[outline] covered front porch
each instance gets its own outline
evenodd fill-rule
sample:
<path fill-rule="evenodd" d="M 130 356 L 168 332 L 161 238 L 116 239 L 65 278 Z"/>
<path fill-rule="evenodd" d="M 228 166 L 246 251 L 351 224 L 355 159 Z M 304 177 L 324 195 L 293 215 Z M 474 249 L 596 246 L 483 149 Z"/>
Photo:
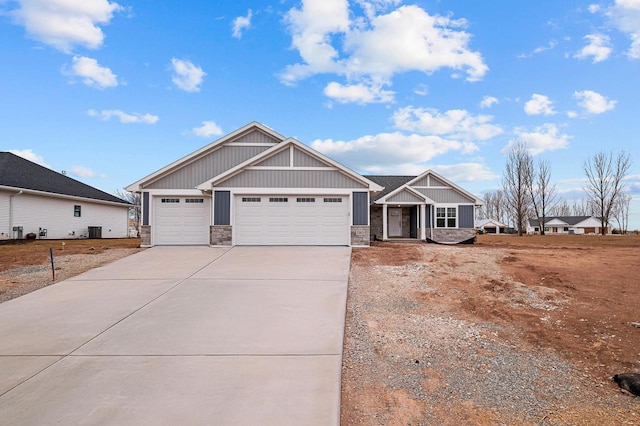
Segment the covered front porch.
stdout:
<path fill-rule="evenodd" d="M 410 239 L 424 241 L 432 238 L 432 231 L 431 214 L 433 206 L 425 204 L 406 205 L 390 204 L 384 204 L 382 205 L 373 205 L 371 209 L 371 234 L 373 239 L 381 241 L 398 240 L 405 240 Z"/>

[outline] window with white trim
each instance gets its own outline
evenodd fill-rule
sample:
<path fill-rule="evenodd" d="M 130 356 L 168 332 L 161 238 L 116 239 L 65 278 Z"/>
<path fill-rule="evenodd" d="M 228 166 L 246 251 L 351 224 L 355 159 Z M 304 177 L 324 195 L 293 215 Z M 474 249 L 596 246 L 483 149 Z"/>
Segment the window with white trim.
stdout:
<path fill-rule="evenodd" d="M 81 217 L 81 206 L 79 205 L 74 205 L 74 217 Z"/>
<path fill-rule="evenodd" d="M 457 207 L 436 207 L 436 228 L 457 228 Z"/>
<path fill-rule="evenodd" d="M 242 202 L 247 203 L 257 202 L 261 202 L 261 198 L 259 197 L 242 197 Z"/>
<path fill-rule="evenodd" d="M 273 203 L 284 202 L 288 202 L 288 198 L 284 197 L 271 197 L 270 199 L 269 197 L 269 202 L 275 202 Z"/>

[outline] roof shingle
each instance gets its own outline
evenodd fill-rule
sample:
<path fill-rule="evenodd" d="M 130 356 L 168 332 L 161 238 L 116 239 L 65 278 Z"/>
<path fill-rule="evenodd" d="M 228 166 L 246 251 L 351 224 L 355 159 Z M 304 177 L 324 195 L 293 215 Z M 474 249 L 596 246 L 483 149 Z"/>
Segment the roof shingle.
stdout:
<path fill-rule="evenodd" d="M 22 158 L 10 152 L 0 152 L 0 185 L 5 186 L 71 196 L 123 204 L 131 204 L 126 201 L 54 171 Z"/>

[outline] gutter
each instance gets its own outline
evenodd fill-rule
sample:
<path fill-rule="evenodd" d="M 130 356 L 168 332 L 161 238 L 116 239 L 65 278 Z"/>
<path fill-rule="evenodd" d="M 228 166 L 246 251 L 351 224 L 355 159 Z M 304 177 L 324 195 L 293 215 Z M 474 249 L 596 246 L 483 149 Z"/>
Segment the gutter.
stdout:
<path fill-rule="evenodd" d="M 9 229 L 11 237 L 10 239 L 13 239 L 14 234 L 13 227 L 13 205 L 12 201 L 13 197 L 23 194 L 23 190 L 19 190 L 19 191 L 9 196 Z"/>

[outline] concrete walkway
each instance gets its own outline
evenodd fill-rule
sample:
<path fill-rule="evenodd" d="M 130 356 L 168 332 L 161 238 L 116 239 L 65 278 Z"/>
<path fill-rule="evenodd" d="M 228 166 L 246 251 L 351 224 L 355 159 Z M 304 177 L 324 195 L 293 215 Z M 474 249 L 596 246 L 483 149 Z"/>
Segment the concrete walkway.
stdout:
<path fill-rule="evenodd" d="M 155 247 L 0 305 L 0 423 L 18 425 L 79 424 L 284 425 L 338 425 L 339 419 L 341 361 L 350 249 L 342 247 L 245 247 L 223 248 L 193 247 Z"/>

